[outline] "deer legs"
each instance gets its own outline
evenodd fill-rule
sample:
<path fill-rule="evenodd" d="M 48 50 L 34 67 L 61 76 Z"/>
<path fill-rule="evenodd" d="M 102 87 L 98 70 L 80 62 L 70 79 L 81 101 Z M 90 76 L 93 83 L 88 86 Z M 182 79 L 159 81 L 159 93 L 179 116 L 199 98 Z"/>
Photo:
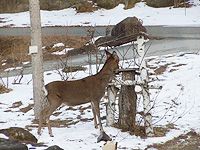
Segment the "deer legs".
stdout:
<path fill-rule="evenodd" d="M 41 111 L 39 121 L 38 134 L 41 135 L 41 131 L 43 120 L 44 118 L 47 123 L 48 129 L 50 136 L 53 136 L 51 127 L 50 122 L 50 117 L 53 112 L 60 106 L 62 102 L 58 100 L 57 101 L 53 101 L 54 103 L 51 102 L 51 99 L 47 99 L 49 100 L 49 105 L 46 107 Z M 100 114 L 99 101 L 92 101 L 91 103 L 93 115 L 94 115 L 94 124 L 95 128 L 98 128 L 97 122 L 97 118 L 99 123 L 100 129 L 101 130 L 99 131 L 104 132 L 101 122 Z"/>
<path fill-rule="evenodd" d="M 96 115 L 99 123 L 100 129 L 102 132 L 104 131 L 101 123 L 100 112 L 99 105 L 99 101 L 92 101 L 92 109 L 94 116 L 94 120 L 95 128 L 97 128 L 97 122 L 96 117 Z"/>
<path fill-rule="evenodd" d="M 93 103 L 91 101 L 91 106 L 94 118 L 94 125 L 97 130 L 98 126 L 96 116 L 95 108 Z"/>
<path fill-rule="evenodd" d="M 99 137 L 97 138 L 97 142 L 104 141 L 108 141 L 112 139 L 104 132 L 101 122 L 100 113 L 99 105 L 99 101 L 93 101 L 92 104 L 92 109 L 94 109 L 94 113 L 93 111 L 94 115 L 94 124 L 96 119 L 96 114 L 97 116 L 100 128 L 100 132 L 101 130 Z"/>
<path fill-rule="evenodd" d="M 39 121 L 38 134 L 41 135 L 41 131 L 43 120 L 44 118 L 47 123 L 49 134 L 49 135 L 53 137 L 52 131 L 50 123 L 50 117 L 55 110 L 61 105 L 61 102 L 57 101 L 57 103 L 51 104 L 46 107 L 41 111 Z"/>
<path fill-rule="evenodd" d="M 41 135 L 41 130 L 43 121 L 44 115 L 46 111 L 46 109 L 49 107 L 46 107 L 46 108 L 42 110 L 40 114 L 39 121 L 38 134 Z"/>
<path fill-rule="evenodd" d="M 43 110 L 42 111 L 40 114 L 39 122 L 38 133 L 40 135 L 41 135 L 41 131 L 43 120 L 44 118 L 47 123 L 49 134 L 51 136 L 53 136 L 50 124 L 50 117 L 54 110 L 52 111 L 51 112 L 50 106 L 48 106 Z"/>

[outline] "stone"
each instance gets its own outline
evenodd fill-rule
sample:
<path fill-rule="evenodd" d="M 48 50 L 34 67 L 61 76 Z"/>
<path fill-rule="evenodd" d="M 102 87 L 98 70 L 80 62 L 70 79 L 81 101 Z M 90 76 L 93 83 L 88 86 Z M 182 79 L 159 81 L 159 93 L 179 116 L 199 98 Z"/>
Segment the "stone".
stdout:
<path fill-rule="evenodd" d="M 125 5 L 124 9 L 128 9 L 134 7 L 135 3 L 139 2 L 141 0 L 93 0 L 88 2 L 87 0 L 77 0 L 79 1 L 71 0 L 40 0 L 40 8 L 43 10 L 58 10 L 68 8 L 76 8 L 78 12 L 85 12 L 85 11 L 89 12 L 93 11 L 97 9 L 97 8 L 92 6 L 96 5 L 98 7 L 109 9 L 111 9 L 115 7 L 120 4 L 124 4 Z M 0 0 L 0 13 L 15 13 L 27 11 L 29 10 L 29 0 Z"/>
<path fill-rule="evenodd" d="M 96 0 L 97 5 L 102 8 L 109 9 L 111 9 L 115 7 L 119 4 L 117 0 Z"/>
<path fill-rule="evenodd" d="M 28 131 L 23 129 L 24 128 L 14 127 L 10 127 L 12 128 L 5 129 L 1 129 L 0 132 L 1 133 L 9 137 L 10 140 L 15 140 L 19 142 L 26 143 L 34 144 L 37 143 L 37 138 Z"/>
<path fill-rule="evenodd" d="M 28 147 L 25 145 L 21 143 L 19 143 L 15 141 L 11 141 L 4 139 L 0 138 L 0 150 L 28 150 Z"/>
<path fill-rule="evenodd" d="M 49 147 L 45 150 L 65 150 L 56 145 Z"/>
<path fill-rule="evenodd" d="M 163 7 L 167 7 L 174 6 L 174 0 L 145 0 L 147 5 L 149 6 L 158 8 Z M 184 2 L 184 0 L 181 0 L 180 1 L 180 2 Z M 189 0 L 185 0 L 186 1 L 187 1 Z"/>
<path fill-rule="evenodd" d="M 147 32 L 145 27 L 143 26 L 141 21 L 136 17 L 128 17 L 126 18 L 113 27 L 112 31 L 111 32 L 111 36 L 116 37 L 122 37 L 130 35 L 136 34 L 140 32 L 145 32 L 145 33 Z"/>
<path fill-rule="evenodd" d="M 102 132 L 101 130 L 99 137 L 97 139 L 97 143 L 99 143 L 101 141 L 110 141 L 111 139 L 104 131 Z"/>
<path fill-rule="evenodd" d="M 95 41 L 95 43 L 97 47 L 101 46 L 105 47 L 108 46 L 112 47 L 113 45 L 114 47 L 117 46 L 134 41 L 136 40 L 137 36 L 140 32 L 146 33 L 147 32 L 145 27 L 143 26 L 141 21 L 138 18 L 134 17 L 127 17 L 116 25 L 114 26 L 111 32 L 111 36 L 101 37 Z M 147 38 L 146 36 L 145 39 Z"/>

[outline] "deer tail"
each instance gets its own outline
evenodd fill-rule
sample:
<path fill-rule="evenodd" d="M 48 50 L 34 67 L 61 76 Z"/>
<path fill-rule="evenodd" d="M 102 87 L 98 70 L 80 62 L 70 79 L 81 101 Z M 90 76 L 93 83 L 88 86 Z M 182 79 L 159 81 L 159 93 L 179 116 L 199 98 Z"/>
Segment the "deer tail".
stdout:
<path fill-rule="evenodd" d="M 46 90 L 45 86 L 43 86 L 43 90 L 45 94 L 46 97 L 48 95 L 48 91 Z"/>
<path fill-rule="evenodd" d="M 44 105 L 42 106 L 46 106 L 49 105 L 48 99 L 47 98 L 48 92 L 45 87 L 44 85 L 43 87 L 44 97 L 43 101 Z"/>

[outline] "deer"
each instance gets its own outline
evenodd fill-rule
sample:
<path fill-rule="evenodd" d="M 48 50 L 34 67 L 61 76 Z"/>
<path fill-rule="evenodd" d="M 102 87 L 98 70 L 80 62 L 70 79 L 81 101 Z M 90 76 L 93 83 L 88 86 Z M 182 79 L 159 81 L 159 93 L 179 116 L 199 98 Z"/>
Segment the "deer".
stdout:
<path fill-rule="evenodd" d="M 107 56 L 107 58 L 102 68 L 97 74 L 86 77 L 78 80 L 70 81 L 55 81 L 48 83 L 45 87 L 47 93 L 46 97 L 48 101 L 48 105 L 42 110 L 40 114 L 39 121 L 38 134 L 41 135 L 41 130 L 44 117 L 45 119 L 48 127 L 49 135 L 53 137 L 52 130 L 50 124 L 50 117 L 55 110 L 62 104 L 64 104 L 70 106 L 75 106 L 91 102 L 91 106 L 94 118 L 94 124 L 95 128 L 98 128 L 97 122 L 97 118 L 98 119 L 100 130 L 100 132 L 106 136 L 102 138 L 107 138 L 109 141 L 109 136 L 105 133 L 101 122 L 100 115 L 100 111 L 99 104 L 101 99 L 104 95 L 105 94 L 105 90 L 109 83 L 113 78 L 115 74 L 116 69 L 119 69 L 119 58 L 116 52 L 111 53 L 107 51 L 105 51 Z"/>

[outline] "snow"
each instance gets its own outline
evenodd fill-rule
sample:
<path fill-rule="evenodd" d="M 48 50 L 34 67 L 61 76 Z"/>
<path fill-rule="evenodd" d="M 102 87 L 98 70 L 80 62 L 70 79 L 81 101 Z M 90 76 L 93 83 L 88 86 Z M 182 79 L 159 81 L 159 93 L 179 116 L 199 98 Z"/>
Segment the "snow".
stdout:
<path fill-rule="evenodd" d="M 118 129 L 113 127 L 106 127 L 106 120 L 102 121 L 106 133 L 112 137 L 114 141 L 118 142 L 118 149 L 125 147 L 128 149 L 144 149 L 148 145 L 155 143 L 160 143 L 174 138 L 181 134 L 193 130 L 200 134 L 200 119 L 198 114 L 200 113 L 200 103 L 199 99 L 200 95 L 199 91 L 200 83 L 200 54 L 189 54 L 177 53 L 179 54 L 174 54 L 162 56 L 147 57 L 148 63 L 151 67 L 159 67 L 168 64 L 166 71 L 158 75 L 152 75 L 150 76 L 152 80 L 157 79 L 150 84 L 152 85 L 159 85 L 163 86 L 162 90 L 150 90 L 151 98 L 154 102 L 153 116 L 153 122 L 154 126 L 160 126 L 164 127 L 170 123 L 174 123 L 177 129 L 172 129 L 163 137 L 151 137 L 144 139 L 138 136 L 132 135 L 126 132 L 122 132 Z M 56 112 L 62 113 L 58 116 L 51 116 L 51 120 L 72 120 L 75 122 L 80 121 L 74 125 L 71 125 L 67 127 L 53 128 L 54 137 L 49 136 L 47 127 L 43 128 L 41 137 L 37 135 L 37 127 L 31 127 L 32 131 L 30 132 L 38 138 L 39 142 L 43 142 L 49 146 L 57 144 L 62 148 L 72 150 L 83 149 L 81 150 L 95 149 L 99 149 L 103 146 L 104 142 L 96 143 L 97 138 L 99 134 L 99 130 L 94 128 L 93 121 L 82 121 L 76 116 L 80 115 L 82 119 L 93 118 L 92 113 L 90 109 L 85 109 L 82 116 L 80 110 L 80 106 L 72 107 L 76 110 L 67 110 L 68 106 L 59 108 Z M 0 125 L 1 123 L 0 129 L 16 126 L 25 128 L 27 125 L 31 125 L 34 118 L 34 112 L 32 109 L 26 113 L 21 112 L 20 109 L 26 107 L 30 104 L 33 104 L 32 95 L 33 94 L 32 89 L 31 75 L 24 75 L 24 77 L 21 84 L 11 84 L 15 77 L 9 77 L 9 87 L 14 90 L 9 93 L 1 94 L 0 101 Z M 55 80 L 60 80 L 60 76 L 54 71 L 49 71 L 44 73 L 45 84 Z M 69 74 L 70 79 L 74 78 L 77 79 L 88 76 L 89 72 L 87 69 L 85 72 L 81 71 L 75 73 Z M 101 116 L 106 116 L 106 110 L 105 103 L 107 100 L 102 99 L 101 106 Z M 22 101 L 22 106 L 15 108 L 10 108 L 14 102 L 17 102 Z M 82 109 L 87 107 L 91 104 L 83 104 Z M 162 120 L 159 120 L 165 113 L 165 116 Z M 92 66 L 94 72 L 96 66 Z M 152 69 L 148 71 L 154 73 Z M 140 104 L 139 109 L 143 106 Z M 166 115 L 167 108 L 169 110 Z M 3 81 L 6 82 L 6 77 Z M 43 149 L 38 147 L 38 150 Z M 170 71 L 170 70 L 175 69 L 177 70 Z M 0 134 L 1 137 L 4 136 Z"/>
<path fill-rule="evenodd" d="M 30 64 L 30 61 L 26 61 L 28 62 L 22 62 L 23 66 L 24 65 Z"/>
<path fill-rule="evenodd" d="M 103 126 L 105 131 L 114 141 L 118 142 L 118 149 L 144 149 L 149 145 L 156 143 L 162 143 L 189 131 L 193 130 L 200 134 L 200 103 L 199 99 L 200 95 L 200 52 L 196 54 L 192 53 L 180 53 L 161 56 L 147 57 L 148 63 L 152 69 L 148 69 L 150 73 L 154 73 L 149 77 L 152 81 L 150 84 L 154 86 L 162 86 L 162 90 L 156 89 L 150 89 L 151 96 L 155 109 L 152 110 L 154 127 L 166 127 L 167 124 L 174 123 L 177 129 L 171 129 L 164 137 L 154 137 L 142 138 L 139 136 L 131 135 L 116 128 L 112 127 L 106 127 L 106 120 L 102 120 Z M 76 124 L 58 128 L 52 127 L 54 137 L 49 136 L 47 127 L 42 128 L 42 136 L 37 135 L 37 124 L 33 124 L 34 116 L 33 108 L 25 114 L 19 110 L 33 104 L 33 96 L 32 75 L 24 75 L 21 84 L 12 84 L 16 77 L 2 78 L 4 83 L 8 82 L 9 88 L 13 89 L 10 93 L 0 94 L 0 129 L 12 127 L 17 127 L 30 128 L 32 133 L 38 138 L 39 142 L 44 142 L 47 146 L 57 145 L 66 150 L 86 150 L 90 149 L 97 150 L 102 149 L 104 142 L 97 143 L 96 141 L 99 134 L 99 130 L 94 128 L 93 121 L 81 121 L 79 115 L 81 116 L 81 119 L 88 119 L 93 118 L 91 110 L 87 109 L 81 113 L 80 108 L 87 108 L 91 104 L 86 104 L 74 107 L 74 110 L 67 110 L 68 106 L 63 106 L 55 111 L 61 114 L 57 116 L 51 116 L 51 120 L 66 120 L 70 122 L 74 122 L 78 121 Z M 45 11 L 41 10 L 42 26 L 67 26 L 80 25 L 84 26 L 107 25 L 113 25 L 125 18 L 131 16 L 135 16 L 143 20 L 144 25 L 156 25 L 189 26 L 200 26 L 200 2 L 197 0 L 190 0 L 197 5 L 186 9 L 186 16 L 185 13 L 185 8 L 152 8 L 148 6 L 143 2 L 137 4 L 133 9 L 123 10 L 124 5 L 119 5 L 115 8 L 110 10 L 101 9 L 92 13 L 78 13 L 72 8 L 56 11 Z M 30 26 L 29 12 L 9 14 L 0 14 L 1 21 L 7 21 L 0 23 L 0 27 L 13 24 L 13 27 L 26 27 Z M 44 78 L 45 84 L 57 80 L 62 80 L 56 69 L 52 71 L 44 72 Z M 89 75 L 89 69 L 69 74 L 69 80 L 79 79 Z M 101 117 L 106 116 L 106 99 L 101 99 Z M 154 67 L 158 68 L 167 64 L 166 70 L 161 74 L 155 75 L 155 71 Z M 21 101 L 22 103 L 21 107 L 11 108 L 13 103 Z M 140 102 L 137 110 L 142 110 L 142 100 L 139 95 Z M 137 123 L 141 121 L 141 117 L 137 117 Z M 41 150 L 45 147 L 37 147 L 37 150 Z M 129 64 L 120 62 L 125 67 Z M 7 138 L 7 137 L 0 133 L 0 137 Z M 92 66 L 93 72 L 96 70 L 95 66 Z M 137 91 L 142 90 L 137 85 Z M 64 53 L 69 49 L 67 48 L 62 52 Z M 61 43 L 55 46 L 62 46 Z M 28 145 L 29 149 L 33 146 Z M 57 52 L 56 54 L 61 54 Z M 34 127 L 29 127 L 31 125 Z"/>
<path fill-rule="evenodd" d="M 8 68 L 4 70 L 4 71 L 8 72 L 13 70 L 22 69 L 22 67 L 11 67 L 13 68 Z"/>
<path fill-rule="evenodd" d="M 74 49 L 72 48 L 68 48 L 68 46 L 65 47 L 67 48 L 65 48 L 61 51 L 57 51 L 52 53 L 52 54 L 57 55 L 63 55 L 67 54 L 68 51 Z M 65 43 L 57 43 L 53 45 L 53 48 L 62 47 L 66 46 L 63 44 Z"/>
<path fill-rule="evenodd" d="M 56 43 L 58 44 L 54 44 L 53 47 L 53 48 L 65 46 L 64 43 Z"/>
<path fill-rule="evenodd" d="M 57 55 L 63 55 L 68 54 L 66 53 L 70 50 L 73 50 L 73 48 L 65 48 L 61 51 L 57 51 L 52 53 L 52 54 Z"/>
<path fill-rule="evenodd" d="M 171 7 L 159 8 L 153 8 L 148 6 L 143 2 L 137 3 L 134 8 L 124 10 L 124 5 L 120 4 L 116 7 L 110 10 L 102 9 L 93 12 L 83 13 L 77 13 L 75 9 L 71 8 L 60 10 L 51 11 L 41 10 L 41 22 L 43 27 L 46 26 L 80 26 L 78 25 L 85 26 L 97 26 L 114 25 L 127 17 L 131 17 L 135 16 L 142 20 L 144 25 L 157 25 L 180 26 L 200 26 L 200 2 L 197 0 L 190 0 L 190 3 L 194 3 L 192 4 L 196 5 L 191 8 L 175 8 Z M 12 27 L 30 27 L 30 16 L 29 12 L 21 12 L 23 13 L 5 14 L 0 14 L 1 21 L 4 21 L 0 25 L 0 27 L 12 25 Z"/>

